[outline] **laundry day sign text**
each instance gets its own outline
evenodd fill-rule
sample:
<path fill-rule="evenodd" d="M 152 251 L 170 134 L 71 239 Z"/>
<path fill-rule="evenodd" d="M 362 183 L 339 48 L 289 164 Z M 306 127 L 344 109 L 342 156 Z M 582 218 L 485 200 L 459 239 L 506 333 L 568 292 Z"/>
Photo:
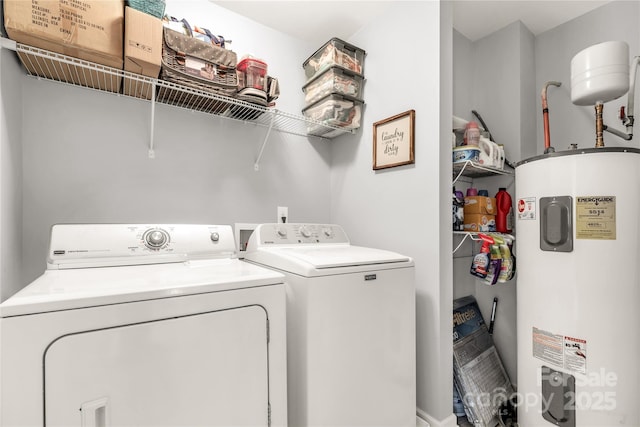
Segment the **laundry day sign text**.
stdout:
<path fill-rule="evenodd" d="M 374 123 L 373 160 L 373 169 L 380 169 L 414 163 L 414 126 L 415 110 L 408 111 L 378 122 Z"/>
<path fill-rule="evenodd" d="M 396 126 L 393 132 L 382 132 L 382 141 L 384 145 L 384 154 L 388 156 L 398 156 L 399 148 L 399 144 L 403 143 L 404 137 L 404 132 L 399 130 Z"/>

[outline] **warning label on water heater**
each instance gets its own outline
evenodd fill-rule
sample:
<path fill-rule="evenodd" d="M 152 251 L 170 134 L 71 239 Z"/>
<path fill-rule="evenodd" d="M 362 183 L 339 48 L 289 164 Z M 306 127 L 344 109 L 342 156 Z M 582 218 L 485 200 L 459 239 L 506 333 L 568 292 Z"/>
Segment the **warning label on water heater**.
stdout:
<path fill-rule="evenodd" d="M 518 199 L 516 206 L 517 212 L 517 216 L 518 220 L 536 220 L 536 197 L 527 197 Z"/>
<path fill-rule="evenodd" d="M 616 196 L 578 196 L 576 199 L 576 239 L 605 240 L 616 240 Z"/>
<path fill-rule="evenodd" d="M 579 373 L 586 373 L 587 347 L 587 341 L 582 339 L 556 334 L 533 327 L 532 334 L 532 339 L 533 357 L 567 370 Z"/>

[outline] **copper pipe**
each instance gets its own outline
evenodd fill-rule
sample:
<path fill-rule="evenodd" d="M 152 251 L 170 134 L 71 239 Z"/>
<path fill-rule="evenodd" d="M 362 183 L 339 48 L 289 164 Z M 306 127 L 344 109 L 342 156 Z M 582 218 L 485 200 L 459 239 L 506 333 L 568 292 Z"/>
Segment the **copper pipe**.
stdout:
<path fill-rule="evenodd" d="M 549 113 L 547 99 L 547 89 L 549 85 L 557 86 L 557 87 L 561 86 L 561 82 L 553 81 L 549 81 L 544 84 L 541 94 L 542 102 L 543 121 L 544 127 L 545 148 L 544 153 L 553 152 L 556 150 L 551 147 L 550 142 L 549 118 L 548 115 Z"/>
<path fill-rule="evenodd" d="M 595 148 L 601 148 L 605 146 L 603 138 L 603 131 L 604 127 L 603 122 L 603 103 L 598 103 L 595 105 L 596 119 L 596 143 Z"/>

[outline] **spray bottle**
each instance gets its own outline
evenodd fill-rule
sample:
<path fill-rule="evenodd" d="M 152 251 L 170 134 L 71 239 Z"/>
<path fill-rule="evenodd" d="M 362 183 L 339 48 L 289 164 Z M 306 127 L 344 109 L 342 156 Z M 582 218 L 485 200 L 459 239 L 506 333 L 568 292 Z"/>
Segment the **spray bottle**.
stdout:
<path fill-rule="evenodd" d="M 497 283 L 501 271 L 502 261 L 503 261 L 502 254 L 500 249 L 500 245 L 504 243 L 504 240 L 498 236 L 493 236 L 494 241 L 490 246 L 490 257 L 489 266 L 487 270 L 487 275 L 483 282 L 489 285 L 493 285 Z"/>
<path fill-rule="evenodd" d="M 490 247 L 494 242 L 493 238 L 487 235 L 480 233 L 479 236 L 483 243 L 480 252 L 474 256 L 470 270 L 470 273 L 475 276 L 483 279 L 487 277 L 489 265 L 490 265 Z"/>
<path fill-rule="evenodd" d="M 502 256 L 502 263 L 500 271 L 498 278 L 498 283 L 504 283 L 510 280 L 513 276 L 513 259 L 509 246 L 510 237 L 505 236 L 501 239 L 504 240 L 500 244 L 500 249 Z"/>

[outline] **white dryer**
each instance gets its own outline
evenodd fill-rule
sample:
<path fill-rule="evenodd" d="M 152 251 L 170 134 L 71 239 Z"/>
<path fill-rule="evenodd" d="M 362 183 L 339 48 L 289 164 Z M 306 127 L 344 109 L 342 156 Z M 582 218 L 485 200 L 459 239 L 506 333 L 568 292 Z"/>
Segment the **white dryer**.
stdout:
<path fill-rule="evenodd" d="M 53 227 L 47 269 L 43 275 L 0 305 L 0 427 L 31 426 L 251 426 L 286 425 L 286 339 L 285 292 L 282 274 L 234 259 L 235 244 L 230 226 L 202 225 L 181 225 L 96 224 L 92 225 L 58 225 Z"/>
<path fill-rule="evenodd" d="M 351 245 L 343 229 L 335 224 L 263 224 L 257 227 L 249 240 L 245 260 L 286 274 L 287 305 L 288 391 L 289 425 L 298 427 L 313 426 L 415 426 L 416 415 L 415 299 L 414 264 L 411 258 L 393 252 Z"/>

